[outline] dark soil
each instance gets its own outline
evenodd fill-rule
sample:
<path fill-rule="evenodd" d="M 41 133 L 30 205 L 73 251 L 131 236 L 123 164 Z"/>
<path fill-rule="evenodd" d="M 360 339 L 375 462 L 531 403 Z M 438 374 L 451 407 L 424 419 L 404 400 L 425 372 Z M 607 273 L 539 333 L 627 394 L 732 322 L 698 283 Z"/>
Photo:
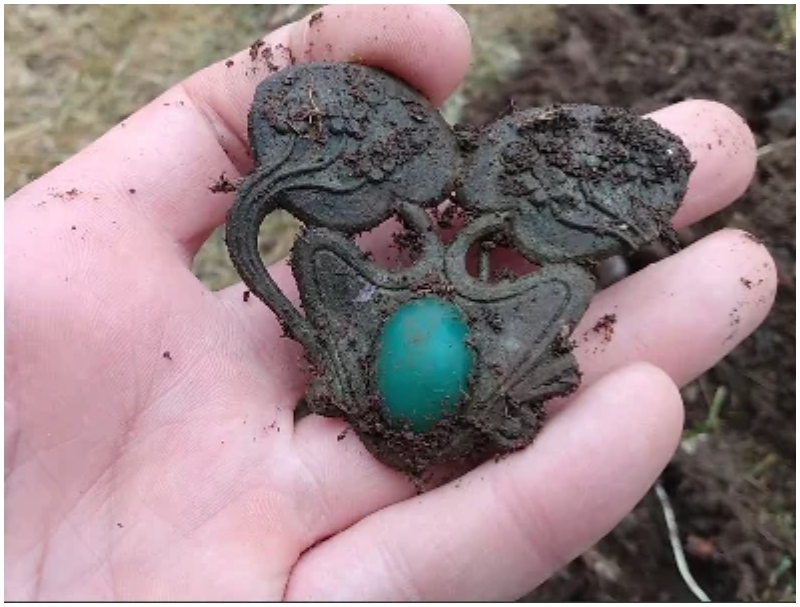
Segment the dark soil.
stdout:
<path fill-rule="evenodd" d="M 237 188 L 235 184 L 223 173 L 222 173 L 216 182 L 209 187 L 209 190 L 213 193 L 228 193 L 235 192 Z"/>
<path fill-rule="evenodd" d="M 485 91 L 480 99 L 469 101 L 467 120 L 477 125 L 493 120 L 510 106 L 528 107 L 559 103 L 591 103 L 620 106 L 642 113 L 689 98 L 715 99 L 729 105 L 745 117 L 762 148 L 757 175 L 748 192 L 729 209 L 693 227 L 690 240 L 725 226 L 743 227 L 765 243 L 777 261 L 780 277 L 776 304 L 765 324 L 721 363 L 683 391 L 687 412 L 687 440 L 661 478 L 674 508 L 689 566 L 701 587 L 714 601 L 794 599 L 795 453 L 795 69 L 794 49 L 782 51 L 776 43 L 776 6 L 727 6 L 565 6 L 560 8 L 557 29 L 519 50 L 527 62 L 502 90 Z M 550 600 L 695 600 L 676 569 L 659 503 L 652 493 L 604 540 L 526 598 L 531 601 Z M 720 386 L 729 394 L 713 423 L 708 410 Z"/>

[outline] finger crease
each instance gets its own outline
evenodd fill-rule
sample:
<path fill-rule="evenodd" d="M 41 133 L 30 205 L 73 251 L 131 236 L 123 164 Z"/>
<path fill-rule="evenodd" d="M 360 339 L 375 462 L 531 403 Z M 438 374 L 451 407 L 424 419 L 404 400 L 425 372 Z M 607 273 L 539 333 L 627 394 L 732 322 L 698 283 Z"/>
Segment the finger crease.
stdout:
<path fill-rule="evenodd" d="M 518 538 L 519 542 L 527 554 L 524 560 L 531 564 L 529 571 L 539 571 L 539 578 L 544 579 L 565 563 L 566 556 L 555 548 L 560 545 L 560 539 L 551 532 L 556 526 L 550 524 L 545 515 L 546 508 L 532 500 L 530 495 L 522 495 L 511 479 L 504 479 L 502 477 L 490 484 L 497 508 L 506 515 L 495 518 L 499 521 L 505 520 L 509 532 L 508 537 Z"/>
<path fill-rule="evenodd" d="M 386 579 L 393 580 L 403 600 L 410 601 L 417 601 L 422 600 L 423 595 L 414 583 L 414 577 L 406 559 L 401 550 L 397 548 L 399 542 L 387 542 L 379 538 L 376 543 L 380 556 L 380 561 L 385 571 Z"/>
<path fill-rule="evenodd" d="M 247 141 L 241 137 L 237 131 L 230 126 L 214 108 L 212 104 L 206 103 L 203 94 L 195 94 L 189 84 L 183 83 L 177 85 L 188 101 L 191 109 L 195 111 L 204 121 L 213 133 L 218 145 L 237 172 L 236 178 L 241 176 L 245 172 L 245 168 L 241 166 L 237 159 L 249 155 L 249 147 Z"/>

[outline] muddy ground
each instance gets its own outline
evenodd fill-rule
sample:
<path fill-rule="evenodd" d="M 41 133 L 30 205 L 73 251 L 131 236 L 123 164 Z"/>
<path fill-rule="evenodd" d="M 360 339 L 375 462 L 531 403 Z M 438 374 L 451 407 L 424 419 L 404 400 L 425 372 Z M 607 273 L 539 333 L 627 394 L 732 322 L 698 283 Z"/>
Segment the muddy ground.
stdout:
<path fill-rule="evenodd" d="M 765 325 L 721 363 L 683 391 L 687 410 L 686 439 L 662 479 L 672 501 L 688 563 L 699 585 L 714 600 L 794 599 L 795 521 L 795 63 L 794 40 L 781 39 L 782 10 L 775 7 L 689 6 L 559 7 L 554 27 L 518 48 L 524 60 L 504 87 L 483 90 L 465 105 L 463 119 L 482 124 L 506 110 L 510 103 L 525 107 L 555 102 L 589 102 L 629 107 L 643 113 L 688 98 L 708 98 L 726 103 L 742 114 L 756 134 L 761 153 L 756 178 L 746 195 L 723 213 L 695 226 L 685 236 L 691 240 L 724 226 L 743 227 L 765 242 L 778 262 L 780 281 L 776 304 Z M 526 598 L 530 600 L 619 600 L 678 601 L 695 599 L 678 574 L 659 503 L 652 492 L 638 508 L 592 550 Z M 643 263 L 641 257 L 628 263 L 633 271 Z"/>
<path fill-rule="evenodd" d="M 616 104 L 644 112 L 690 97 L 717 99 L 739 110 L 755 131 L 761 151 L 756 179 L 745 196 L 727 211 L 694 227 L 689 239 L 726 225 L 746 228 L 766 243 L 779 263 L 780 281 L 776 306 L 764 326 L 719 365 L 683 390 L 687 409 L 686 440 L 662 478 L 678 520 L 681 544 L 698 583 L 713 600 L 790 600 L 795 598 L 795 76 L 794 9 L 784 6 L 581 7 L 460 5 L 474 36 L 474 61 L 466 83 L 444 109 L 447 118 L 480 124 L 504 112 L 512 101 L 522 107 L 556 101 Z M 312 9 L 298 5 L 248 6 L 65 6 L 27 5 L 5 8 L 5 195 L 56 165 L 191 71 L 247 46 L 257 36 Z M 604 540 L 526 598 L 530 600 L 694 600 L 675 565 L 661 508 L 653 492 Z M 237 280 L 217 232 L 206 244 L 194 264 L 198 276 L 213 289 Z M 287 253 L 295 224 L 283 215 L 264 223 L 262 254 L 271 260 Z M 632 270 L 654 258 L 628 260 Z"/>

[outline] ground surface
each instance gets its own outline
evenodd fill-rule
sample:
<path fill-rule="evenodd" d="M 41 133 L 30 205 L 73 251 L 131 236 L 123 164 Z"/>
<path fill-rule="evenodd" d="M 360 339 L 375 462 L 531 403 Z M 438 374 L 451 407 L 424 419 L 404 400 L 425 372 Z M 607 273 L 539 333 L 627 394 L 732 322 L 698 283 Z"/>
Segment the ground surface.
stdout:
<path fill-rule="evenodd" d="M 511 101 L 522 107 L 556 101 L 616 104 L 644 112 L 691 96 L 718 99 L 740 111 L 756 133 L 761 151 L 757 177 L 746 195 L 726 212 L 706 221 L 685 237 L 694 238 L 725 225 L 745 228 L 764 241 L 778 261 L 780 280 L 777 304 L 764 326 L 724 361 L 683 391 L 687 407 L 686 440 L 662 478 L 680 527 L 680 539 L 697 581 L 714 600 L 794 599 L 795 523 L 795 88 L 794 11 L 780 7 L 503 7 L 474 5 L 462 7 L 475 35 L 475 61 L 466 85 L 444 108 L 447 119 L 481 123 L 505 111 Z M 248 44 L 259 34 L 310 9 L 295 4 L 269 7 L 23 6 L 5 8 L 5 190 L 6 196 L 63 160 L 181 77 Z M 531 600 L 692 600 L 676 569 L 660 505 L 652 493 L 609 536 L 526 599 Z M 237 280 L 217 233 L 195 261 L 197 274 L 214 289 Z M 279 216 L 262 229 L 263 255 L 274 259 L 286 253 L 292 239 L 294 222 Z"/>

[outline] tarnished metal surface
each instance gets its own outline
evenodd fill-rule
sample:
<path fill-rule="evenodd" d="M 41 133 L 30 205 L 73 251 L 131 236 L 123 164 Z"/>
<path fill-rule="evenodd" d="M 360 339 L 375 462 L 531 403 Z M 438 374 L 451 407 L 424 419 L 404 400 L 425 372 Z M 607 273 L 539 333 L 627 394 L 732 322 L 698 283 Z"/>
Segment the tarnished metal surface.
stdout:
<path fill-rule="evenodd" d="M 308 64 L 291 67 L 265 80 L 258 88 L 249 117 L 250 142 L 256 167 L 240 186 L 228 220 L 226 239 L 231 257 L 246 286 L 276 313 L 288 336 L 300 342 L 315 371 L 305 399 L 314 413 L 347 419 L 375 457 L 396 468 L 418 475 L 433 464 L 458 459 L 479 459 L 520 449 L 530 443 L 542 425 L 545 400 L 570 393 L 579 385 L 580 374 L 568 337 L 588 306 L 595 287 L 587 265 L 621 251 L 630 250 L 670 233 L 670 219 L 680 205 L 693 164 L 679 139 L 651 122 L 618 109 L 576 105 L 518 111 L 475 133 L 457 136 L 423 97 L 393 77 L 373 68 L 348 64 Z M 428 432 L 416 433 L 387 422 L 375 384 L 375 362 L 378 337 L 387 317 L 412 299 L 432 294 L 455 304 L 465 316 L 477 362 L 457 413 L 445 417 Z M 291 266 L 300 291 L 303 313 L 294 307 L 271 280 L 257 251 L 258 228 L 265 215 L 283 208 L 307 224 L 292 250 Z M 404 240 L 414 256 L 412 265 L 393 271 L 378 266 L 355 245 L 354 236 L 393 217 L 398 218 L 408 231 Z M 468 215 L 454 239 L 445 245 L 428 210 L 452 198 Z M 510 248 L 538 267 L 534 272 L 498 278 L 489 271 L 491 248 Z M 478 269 L 474 274 L 467 271 L 468 252 L 478 246 Z"/>

